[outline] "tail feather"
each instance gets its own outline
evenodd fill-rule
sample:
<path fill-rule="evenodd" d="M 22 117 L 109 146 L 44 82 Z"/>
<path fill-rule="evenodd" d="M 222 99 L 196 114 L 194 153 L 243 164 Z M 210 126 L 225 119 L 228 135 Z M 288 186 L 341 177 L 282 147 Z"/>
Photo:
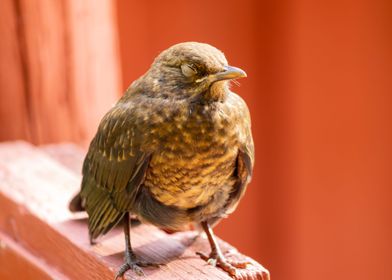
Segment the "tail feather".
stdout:
<path fill-rule="evenodd" d="M 78 193 L 78 194 L 74 196 L 72 200 L 70 201 L 69 206 L 69 210 L 72 212 L 78 212 L 85 211 L 85 209 L 84 204 L 80 195 L 80 193 Z"/>
<path fill-rule="evenodd" d="M 101 235 L 105 234 L 120 222 L 125 213 L 116 209 L 113 203 L 110 195 L 106 189 L 101 188 L 97 188 L 93 182 L 86 182 L 82 191 L 82 196 L 86 198 L 82 205 L 86 210 L 89 216 L 88 223 L 90 239 L 92 242 Z"/>

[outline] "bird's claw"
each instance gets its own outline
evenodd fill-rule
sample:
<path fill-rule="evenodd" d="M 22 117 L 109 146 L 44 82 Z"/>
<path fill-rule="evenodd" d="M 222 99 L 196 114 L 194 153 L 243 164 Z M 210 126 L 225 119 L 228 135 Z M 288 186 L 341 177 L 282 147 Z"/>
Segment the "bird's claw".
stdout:
<path fill-rule="evenodd" d="M 123 277 L 125 273 L 129 270 L 131 270 L 136 274 L 139 276 L 145 276 L 145 274 L 142 268 L 140 267 L 154 267 L 158 268 L 161 264 L 154 263 L 140 260 L 136 259 L 136 257 L 132 256 L 130 257 L 126 257 L 125 263 L 121 266 L 115 277 L 115 280 L 119 280 L 118 279 Z"/>
<path fill-rule="evenodd" d="M 235 277 L 237 276 L 237 268 L 240 269 L 245 269 L 250 262 L 249 261 L 243 262 L 230 261 L 226 259 L 223 255 L 217 254 L 212 253 L 208 256 L 203 253 L 199 252 L 195 253 L 198 255 L 210 265 L 219 267 L 229 274 L 230 276 Z"/>
<path fill-rule="evenodd" d="M 128 264 L 130 263 L 124 263 L 120 268 L 116 275 L 115 280 L 116 280 L 123 277 L 126 271 L 131 270 L 137 274 L 137 275 L 141 276 L 145 276 L 144 272 L 140 266 L 138 264 L 134 263 Z"/>

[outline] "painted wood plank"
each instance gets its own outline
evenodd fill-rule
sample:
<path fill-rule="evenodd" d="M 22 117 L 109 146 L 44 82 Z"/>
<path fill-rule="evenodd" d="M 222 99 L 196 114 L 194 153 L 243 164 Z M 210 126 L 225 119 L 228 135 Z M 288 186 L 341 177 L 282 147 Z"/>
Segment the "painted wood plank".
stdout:
<path fill-rule="evenodd" d="M 0 140 L 13 139 L 24 139 L 37 144 L 64 141 L 72 141 L 85 144 L 91 139 L 100 120 L 104 114 L 114 103 L 121 92 L 119 59 L 117 43 L 117 33 L 114 9 L 114 2 L 110 0 L 92 1 L 61 0 L 57 1 L 45 0 L 6 0 L 0 2 L 0 29 L 2 36 L 0 47 L 0 90 L 1 94 L 0 111 Z"/>
<path fill-rule="evenodd" d="M 51 279 L 62 280 L 70 279 L 64 275 L 63 275 L 40 259 L 30 253 L 30 252 L 6 235 L 0 232 L 0 279 L 4 280 L 13 279 L 34 279 L 47 280 Z"/>
<path fill-rule="evenodd" d="M 25 78 L 25 71 L 23 62 L 24 52 L 21 41 L 23 37 L 21 33 L 21 23 L 18 19 L 18 11 L 15 0 L 4 0 L 0 2 L 0 32 L 1 36 L 0 51 L 0 124 L 0 140 L 11 139 L 9 140 L 20 139 L 25 139 L 31 141 L 31 131 L 29 125 L 29 111 L 27 106 L 25 93 L 26 89 Z"/>

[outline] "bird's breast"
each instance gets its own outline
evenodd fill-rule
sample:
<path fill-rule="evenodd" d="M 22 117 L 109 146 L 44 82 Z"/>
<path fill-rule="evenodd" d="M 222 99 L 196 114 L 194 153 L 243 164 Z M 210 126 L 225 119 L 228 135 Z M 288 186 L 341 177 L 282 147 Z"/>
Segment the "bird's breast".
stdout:
<path fill-rule="evenodd" d="M 179 114 L 172 118 L 170 122 L 165 122 L 162 128 L 166 133 L 162 132 L 156 136 L 160 142 L 160 148 L 153 155 L 146 176 L 144 186 L 150 190 L 155 199 L 165 204 L 183 209 L 188 209 L 205 205 L 217 195 L 223 203 L 224 197 L 229 195 L 234 184 L 233 173 L 238 150 L 235 129 L 229 117 L 216 111 L 203 112 L 203 108 L 190 112 L 188 107 L 185 114 Z"/>

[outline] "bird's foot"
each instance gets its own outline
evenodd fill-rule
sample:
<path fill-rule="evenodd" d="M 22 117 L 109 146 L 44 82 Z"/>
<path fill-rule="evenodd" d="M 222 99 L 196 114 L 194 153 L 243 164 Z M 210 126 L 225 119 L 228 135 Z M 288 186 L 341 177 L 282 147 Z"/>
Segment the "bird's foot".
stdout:
<path fill-rule="evenodd" d="M 247 265 L 252 263 L 248 261 L 242 262 L 240 262 L 227 260 L 222 253 L 218 253 L 213 251 L 213 252 L 208 256 L 203 253 L 199 252 L 197 252 L 197 256 L 198 255 L 209 264 L 213 266 L 217 266 L 219 267 L 229 274 L 230 276 L 235 277 L 237 276 L 237 269 L 243 269 L 247 268 Z"/>
<path fill-rule="evenodd" d="M 238 262 L 238 261 L 227 260 L 223 254 L 219 252 L 213 252 L 208 256 L 199 252 L 196 253 L 209 264 L 215 266 L 219 267 L 226 272 L 235 279 L 253 279 L 270 280 L 270 276 L 269 271 L 262 266 L 258 264 L 255 266 L 253 266 L 253 263 L 249 261 Z M 250 268 L 248 266 L 249 264 L 252 265 Z"/>
<path fill-rule="evenodd" d="M 136 254 L 131 253 L 127 254 L 127 252 L 125 256 L 125 261 L 123 265 L 120 268 L 115 277 L 115 280 L 116 280 L 123 277 L 125 273 L 129 270 L 131 270 L 139 276 L 145 276 L 144 272 L 142 268 L 143 267 L 148 267 L 150 266 L 158 268 L 161 264 L 154 263 L 140 260 L 134 255 Z"/>

